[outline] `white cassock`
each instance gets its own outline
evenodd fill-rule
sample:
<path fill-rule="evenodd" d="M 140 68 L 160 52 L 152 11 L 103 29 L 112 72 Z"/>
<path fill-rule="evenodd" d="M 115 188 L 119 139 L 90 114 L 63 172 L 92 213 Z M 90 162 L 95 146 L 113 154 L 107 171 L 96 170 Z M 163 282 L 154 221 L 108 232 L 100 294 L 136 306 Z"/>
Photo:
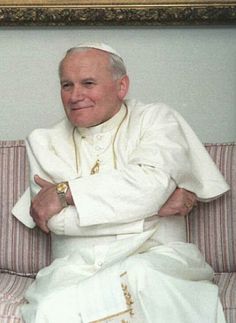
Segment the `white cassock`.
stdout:
<path fill-rule="evenodd" d="M 100 125 L 90 128 L 75 128 L 65 119 L 50 129 L 39 129 L 32 132 L 26 142 L 31 171 L 30 180 L 30 187 L 14 207 L 13 214 L 22 222 L 31 228 L 35 225 L 29 214 L 30 196 L 34 196 L 39 190 L 33 179 L 34 174 L 54 183 L 68 180 L 75 205 L 67 207 L 49 220 L 48 225 L 52 233 L 52 251 L 54 260 L 50 266 L 40 270 L 35 281 L 26 292 L 27 305 L 22 306 L 22 314 L 26 323 L 134 322 L 139 323 L 224 323 L 225 321 L 218 295 L 218 288 L 212 283 L 213 271 L 193 244 L 186 243 L 185 221 L 183 217 L 174 216 L 162 218 L 157 215 L 158 211 L 177 186 L 195 193 L 199 200 L 207 201 L 219 196 L 228 190 L 228 186 L 198 139 L 186 122 L 177 112 L 162 104 L 151 104 L 147 105 L 128 99 L 118 113 L 111 119 Z M 90 176 L 90 171 L 99 160 L 99 173 Z"/>

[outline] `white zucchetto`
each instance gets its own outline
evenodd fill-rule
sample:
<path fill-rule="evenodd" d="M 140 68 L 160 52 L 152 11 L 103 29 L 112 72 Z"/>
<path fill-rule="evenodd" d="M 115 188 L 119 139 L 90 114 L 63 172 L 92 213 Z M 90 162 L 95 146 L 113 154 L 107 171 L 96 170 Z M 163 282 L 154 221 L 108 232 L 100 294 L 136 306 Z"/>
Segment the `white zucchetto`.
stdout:
<path fill-rule="evenodd" d="M 92 48 L 100 50 L 113 54 L 117 56 L 123 61 L 123 60 L 120 54 L 114 49 L 110 46 L 104 43 L 94 42 L 85 42 L 87 43 L 82 43 L 78 45 L 74 46 L 77 48 Z"/>

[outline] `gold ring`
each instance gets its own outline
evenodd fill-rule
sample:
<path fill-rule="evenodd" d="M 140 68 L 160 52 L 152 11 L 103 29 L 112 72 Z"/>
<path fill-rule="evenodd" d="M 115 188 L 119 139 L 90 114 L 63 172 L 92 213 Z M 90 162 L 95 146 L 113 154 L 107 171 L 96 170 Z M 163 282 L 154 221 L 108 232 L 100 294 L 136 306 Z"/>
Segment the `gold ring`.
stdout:
<path fill-rule="evenodd" d="M 192 207 L 192 203 L 184 203 L 184 206 L 189 209 L 193 208 Z"/>

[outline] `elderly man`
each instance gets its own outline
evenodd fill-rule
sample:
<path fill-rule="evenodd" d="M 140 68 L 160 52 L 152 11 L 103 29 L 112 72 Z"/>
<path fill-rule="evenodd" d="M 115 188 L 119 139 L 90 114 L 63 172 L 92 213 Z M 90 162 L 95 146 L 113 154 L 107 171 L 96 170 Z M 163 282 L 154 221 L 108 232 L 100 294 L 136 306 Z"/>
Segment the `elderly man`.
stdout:
<path fill-rule="evenodd" d="M 32 227 L 36 224 L 45 232 L 51 232 L 54 261 L 50 266 L 41 270 L 25 295 L 28 302 L 21 310 L 26 323 L 74 323 L 87 322 L 184 323 L 225 323 L 216 285 L 211 282 L 213 275 L 212 269 L 206 264 L 195 246 L 184 241 L 184 217 L 169 216 L 176 213 L 185 214 L 193 205 L 196 197 L 204 201 L 217 197 L 229 189 L 227 185 L 194 133 L 180 115 L 163 104 L 145 104 L 125 99 L 130 84 L 122 58 L 114 49 L 104 44 L 89 43 L 70 49 L 59 66 L 62 100 L 67 118 L 50 129 L 39 129 L 32 132 L 26 142 L 31 170 L 30 188 L 31 194 L 30 214 L 22 216 L 22 208 L 29 208 L 29 191 L 25 194 L 12 211 L 25 224 Z"/>

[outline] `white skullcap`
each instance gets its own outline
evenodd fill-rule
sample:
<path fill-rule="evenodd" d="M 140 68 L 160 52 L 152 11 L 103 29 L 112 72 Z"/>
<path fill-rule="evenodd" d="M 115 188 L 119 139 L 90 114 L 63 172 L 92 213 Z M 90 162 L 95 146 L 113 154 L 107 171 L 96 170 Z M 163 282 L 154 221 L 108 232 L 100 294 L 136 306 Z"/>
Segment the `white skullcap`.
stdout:
<path fill-rule="evenodd" d="M 86 48 L 84 47 L 92 48 L 100 50 L 113 54 L 117 56 L 123 61 L 123 60 L 121 56 L 118 52 L 108 45 L 104 43 L 92 42 L 85 42 L 87 43 L 82 43 L 74 47 L 79 48 Z"/>

